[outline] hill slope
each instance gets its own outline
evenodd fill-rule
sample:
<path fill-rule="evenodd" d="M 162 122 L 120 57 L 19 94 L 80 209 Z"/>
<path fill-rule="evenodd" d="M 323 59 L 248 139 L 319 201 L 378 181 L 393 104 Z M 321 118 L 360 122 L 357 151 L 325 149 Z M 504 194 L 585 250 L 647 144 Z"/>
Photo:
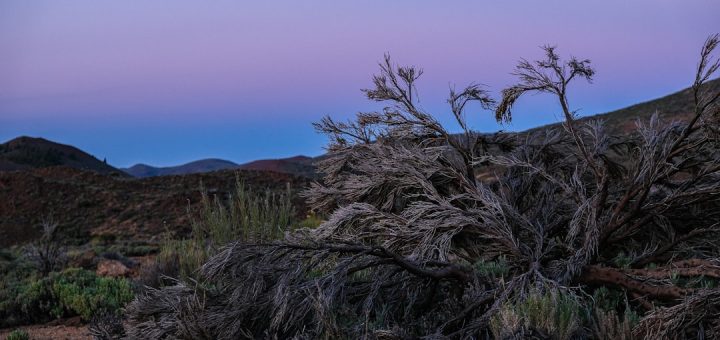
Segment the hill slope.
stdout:
<path fill-rule="evenodd" d="M 271 171 L 290 174 L 312 178 L 317 177 L 316 168 L 313 163 L 318 159 L 305 156 L 295 156 L 295 157 L 280 159 L 276 159 L 258 160 L 240 165 L 239 168 L 249 170 L 254 170 Z"/>
<path fill-rule="evenodd" d="M 140 179 L 120 178 L 67 167 L 48 167 L 24 171 L 0 172 L 0 247 L 26 242 L 39 235 L 39 225 L 43 218 L 50 217 L 59 223 L 64 235 L 76 240 L 87 240 L 94 235 L 112 235 L 117 238 L 140 240 L 157 240 L 166 229 L 180 233 L 189 231 L 187 210 L 196 208 L 200 202 L 201 184 L 209 194 L 224 197 L 234 192 L 237 177 L 253 190 L 265 190 L 284 191 L 288 183 L 295 193 L 309 184 L 307 179 L 286 174 L 245 170 L 226 170 L 209 173 L 178 176 L 163 176 Z M 294 201 L 298 213 L 302 214 L 305 210 L 302 200 L 295 196 Z"/>
<path fill-rule="evenodd" d="M 609 134 L 622 134 L 635 129 L 635 119 L 646 121 L 656 112 L 662 120 L 667 122 L 675 120 L 683 121 L 689 119 L 692 114 L 694 102 L 691 88 L 687 88 L 680 91 L 658 98 L 606 113 L 599 114 L 582 118 L 579 120 L 584 121 L 592 119 L 602 119 Z M 720 90 L 720 78 L 707 82 L 707 88 L 716 91 Z M 557 123 L 531 129 L 527 131 L 535 131 L 550 127 L 559 125 L 561 123 Z"/>
<path fill-rule="evenodd" d="M 219 159 L 204 159 L 177 166 L 167 167 L 155 167 L 144 164 L 137 164 L 129 168 L 121 169 L 132 176 L 141 178 L 148 177 L 170 175 L 177 175 L 208 172 L 238 168 L 238 164 L 230 161 Z"/>
<path fill-rule="evenodd" d="M 0 145 L 0 171 L 7 171 L 33 169 L 54 166 L 65 166 L 77 169 L 89 170 L 104 174 L 111 174 L 125 176 L 123 172 L 115 168 L 87 153 L 75 147 L 46 140 L 42 138 L 37 138 L 22 136 L 9 141 Z"/>

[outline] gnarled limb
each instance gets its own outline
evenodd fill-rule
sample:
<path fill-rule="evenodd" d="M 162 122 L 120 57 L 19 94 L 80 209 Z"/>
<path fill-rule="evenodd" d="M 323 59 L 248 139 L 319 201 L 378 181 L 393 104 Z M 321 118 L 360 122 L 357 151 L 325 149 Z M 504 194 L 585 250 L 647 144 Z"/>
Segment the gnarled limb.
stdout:
<path fill-rule="evenodd" d="M 582 274 L 579 276 L 578 281 L 585 284 L 596 285 L 609 285 L 626 289 L 630 291 L 656 299 L 663 300 L 679 300 L 694 290 L 670 285 L 659 286 L 651 284 L 634 278 L 622 270 L 610 267 L 605 267 L 597 265 L 591 265 L 586 267 Z"/>

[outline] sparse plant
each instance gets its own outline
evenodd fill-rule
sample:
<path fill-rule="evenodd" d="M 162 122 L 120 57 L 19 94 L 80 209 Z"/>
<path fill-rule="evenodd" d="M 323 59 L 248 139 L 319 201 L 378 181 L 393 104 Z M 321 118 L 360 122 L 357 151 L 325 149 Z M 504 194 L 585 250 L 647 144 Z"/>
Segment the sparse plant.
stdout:
<path fill-rule="evenodd" d="M 711 56 L 720 40 L 714 35 L 705 43 L 693 85 L 694 113 L 690 121 L 663 123 L 655 116 L 648 122 L 637 122 L 637 132 L 628 136 L 607 136 L 600 122 L 579 123 L 567 97 L 569 85 L 576 79 L 592 80 L 590 61 L 573 58 L 564 62 L 553 47 L 544 47 L 544 59 L 534 62 L 522 60 L 515 70 L 520 82 L 504 90 L 497 105 L 482 87 L 472 84 L 460 91 L 451 90 L 449 104 L 462 133 L 454 135 L 418 106 L 415 82 L 423 72 L 413 67 L 396 67 L 387 56 L 380 65 L 381 73 L 373 78 L 374 88 L 364 91 L 369 99 L 390 104 L 380 112 L 359 113 L 354 121 L 343 123 L 325 117 L 316 127 L 331 136 L 330 155 L 318 165 L 325 177 L 304 193 L 313 210 L 330 216 L 319 227 L 288 233 L 281 242 L 247 242 L 246 238 L 229 244 L 203 264 L 195 282 L 179 281 L 176 285 L 146 292 L 127 307 L 130 336 L 197 338 L 361 338 L 386 337 L 473 338 L 490 335 L 570 338 L 583 335 L 593 322 L 612 324 L 618 336 L 631 336 L 656 339 L 702 335 L 710 338 L 720 336 L 720 292 L 716 289 L 698 289 L 686 286 L 684 279 L 706 276 L 720 277 L 720 228 L 720 140 L 717 128 L 720 92 L 709 92 L 706 83 L 720 66 Z M 498 121 L 510 121 L 517 98 L 536 91 L 557 97 L 564 117 L 563 127 L 524 135 L 475 133 L 466 124 L 465 111 L 472 102 L 493 110 Z M 615 304 L 595 317 L 580 306 L 597 287 L 627 293 L 623 307 Z M 484 182 L 478 174 L 490 168 L 496 179 Z M 621 307 L 625 313 L 623 321 L 615 320 Z M 503 266 L 486 264 L 502 258 Z M 638 321 L 633 310 L 645 311 Z"/>
<path fill-rule="evenodd" d="M 36 265 L 38 269 L 43 275 L 47 275 L 53 271 L 62 269 L 65 264 L 67 259 L 66 254 L 66 248 L 63 242 L 62 236 L 58 230 L 58 223 L 48 217 L 43 220 L 41 224 L 42 229 L 42 233 L 39 239 L 32 243 L 28 253 L 29 257 Z"/>

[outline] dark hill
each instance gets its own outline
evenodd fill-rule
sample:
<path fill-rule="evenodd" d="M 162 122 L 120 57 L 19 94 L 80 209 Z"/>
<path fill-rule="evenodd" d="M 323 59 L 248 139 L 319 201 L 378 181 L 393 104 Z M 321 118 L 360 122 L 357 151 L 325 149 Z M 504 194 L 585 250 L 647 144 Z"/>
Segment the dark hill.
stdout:
<path fill-rule="evenodd" d="M 123 172 L 115 168 L 87 153 L 75 147 L 46 140 L 42 138 L 36 138 L 23 136 L 11 140 L 0 145 L 0 171 L 26 170 L 56 166 L 66 166 L 71 168 L 94 171 L 103 174 L 110 174 L 122 176 L 126 176 Z"/>
<path fill-rule="evenodd" d="M 305 156 L 295 156 L 295 157 L 280 159 L 276 159 L 258 160 L 240 165 L 240 169 L 253 170 L 275 171 L 273 172 L 287 173 L 312 178 L 316 177 L 316 169 L 313 163 L 318 159 Z"/>
<path fill-rule="evenodd" d="M 264 171 L 270 171 L 290 174 L 312 178 L 316 177 L 316 170 L 313 163 L 316 159 L 305 156 L 296 156 L 288 158 L 259 160 L 239 165 L 230 161 L 219 159 L 208 159 L 200 160 L 177 166 L 165 167 L 155 167 L 144 164 L 138 164 L 122 170 L 131 175 L 140 178 L 171 175 L 178 175 L 209 172 L 232 169 L 238 169 Z"/>
<path fill-rule="evenodd" d="M 137 164 L 129 168 L 121 169 L 132 176 L 141 178 L 148 177 L 170 175 L 177 175 L 208 172 L 238 168 L 238 164 L 233 162 L 220 159 L 204 159 L 177 166 L 167 167 L 155 167 L 144 164 Z"/>

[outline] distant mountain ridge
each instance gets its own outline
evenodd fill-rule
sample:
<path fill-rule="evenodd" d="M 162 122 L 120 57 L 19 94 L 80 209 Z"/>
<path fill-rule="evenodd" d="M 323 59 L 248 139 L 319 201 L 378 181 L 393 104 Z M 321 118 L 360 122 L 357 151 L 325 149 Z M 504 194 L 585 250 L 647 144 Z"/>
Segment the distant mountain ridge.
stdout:
<path fill-rule="evenodd" d="M 233 169 L 269 171 L 292 174 L 311 178 L 315 176 L 316 170 L 313 164 L 314 158 L 300 155 L 288 158 L 278 159 L 267 159 L 254 161 L 243 164 L 238 164 L 230 161 L 219 159 L 206 159 L 195 161 L 177 166 L 163 167 L 155 167 L 144 164 L 137 164 L 129 168 L 120 169 L 134 177 L 143 178 L 148 177 L 172 175 L 180 175 L 209 172 Z"/>
<path fill-rule="evenodd" d="M 210 159 L 204 159 L 191 162 L 177 166 L 163 167 L 155 167 L 144 164 L 137 164 L 129 168 L 120 169 L 132 176 L 140 178 L 169 175 L 179 175 L 195 173 L 200 173 L 239 168 L 238 167 L 239 165 L 233 162 L 225 160 L 212 158 Z"/>
<path fill-rule="evenodd" d="M 55 166 L 66 166 L 72 168 L 84 170 L 91 170 L 103 174 L 108 174 L 122 176 L 124 177 L 128 175 L 87 153 L 73 146 L 58 143 L 41 138 L 22 136 L 0 144 L 0 171 L 26 170 L 31 169 Z"/>

